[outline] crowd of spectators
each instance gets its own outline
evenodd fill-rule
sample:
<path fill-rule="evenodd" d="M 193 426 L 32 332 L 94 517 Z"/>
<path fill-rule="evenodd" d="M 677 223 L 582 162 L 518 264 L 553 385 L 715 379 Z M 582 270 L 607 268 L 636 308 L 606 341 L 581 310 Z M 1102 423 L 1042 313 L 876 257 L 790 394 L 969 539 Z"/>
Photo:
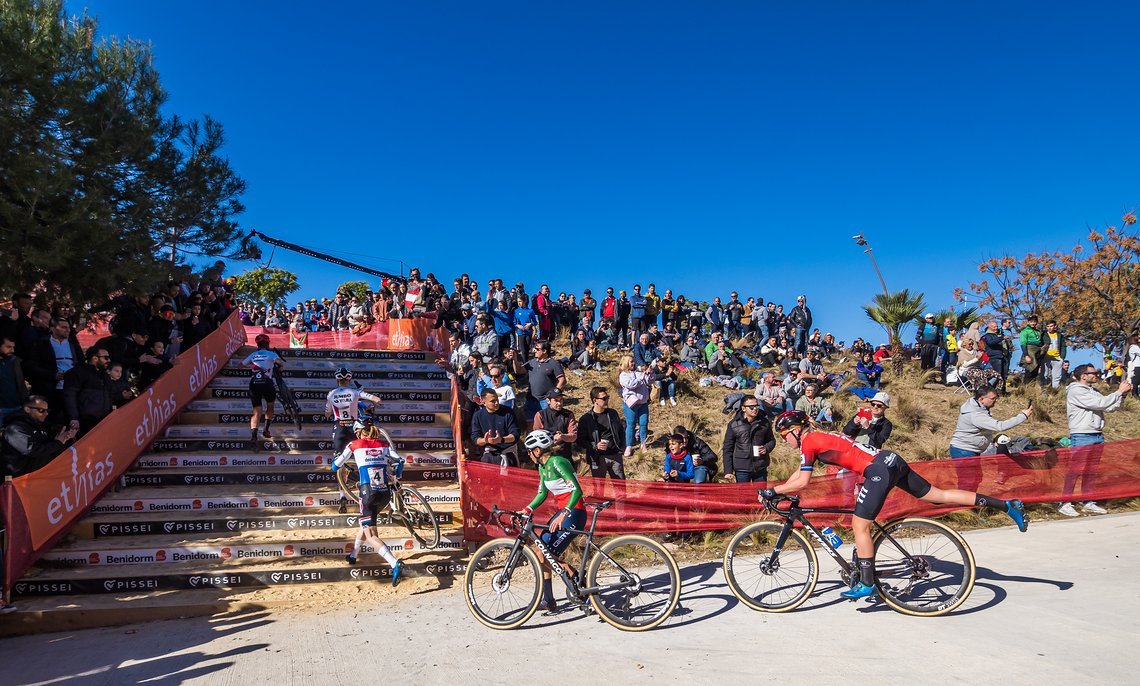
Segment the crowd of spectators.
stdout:
<path fill-rule="evenodd" d="M 215 269 L 191 283 L 172 281 L 148 297 L 115 296 L 104 303 L 78 308 L 64 302 L 46 306 L 27 293 L 16 293 L 0 311 L 0 450 L 5 474 L 17 476 L 39 469 L 119 407 L 127 404 L 175 364 L 179 351 L 197 344 L 235 308 L 227 284 L 220 280 L 220 270 Z M 94 318 L 108 319 L 108 334 L 83 350 L 76 335 Z"/>

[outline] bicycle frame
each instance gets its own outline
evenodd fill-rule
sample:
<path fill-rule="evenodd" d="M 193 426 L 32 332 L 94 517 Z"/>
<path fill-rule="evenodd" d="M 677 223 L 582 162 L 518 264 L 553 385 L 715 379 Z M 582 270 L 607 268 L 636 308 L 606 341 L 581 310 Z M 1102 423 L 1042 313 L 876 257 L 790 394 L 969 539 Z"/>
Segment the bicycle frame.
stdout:
<path fill-rule="evenodd" d="M 816 541 L 820 543 L 840 568 L 842 575 L 849 576 L 856 573 L 854 566 L 838 554 L 837 550 L 807 518 L 806 515 L 815 514 L 853 515 L 855 510 L 836 508 L 804 508 L 799 506 L 799 497 L 787 499 L 790 504 L 787 510 L 780 509 L 774 504 L 766 508 L 784 520 L 784 524 L 778 537 L 772 553 L 773 559 L 778 557 L 796 522 L 801 523 L 803 527 Z M 882 524 L 874 520 L 878 535 L 884 536 L 894 544 L 899 551 L 909 559 L 910 555 L 887 534 Z"/>
<path fill-rule="evenodd" d="M 509 579 L 522 554 L 521 550 L 524 545 L 531 545 L 537 549 L 550 566 L 552 570 L 565 584 L 573 597 L 583 599 L 589 596 L 612 590 L 633 587 L 637 582 L 631 581 L 592 587 L 581 587 L 575 579 L 564 568 L 548 545 L 543 542 L 534 529 L 548 529 L 548 525 L 536 523 L 531 519 L 520 531 L 503 571 L 503 576 Z M 601 549 L 594 540 L 596 525 L 602 508 L 598 508 L 594 510 L 588 531 L 566 527 L 560 530 L 586 536 L 585 547 L 577 572 L 577 579 L 584 582 L 587 563 L 595 555 L 601 555 L 624 573 L 625 568 Z M 496 506 L 492 511 L 492 518 L 503 513 L 518 517 L 517 513 L 499 510 Z"/>

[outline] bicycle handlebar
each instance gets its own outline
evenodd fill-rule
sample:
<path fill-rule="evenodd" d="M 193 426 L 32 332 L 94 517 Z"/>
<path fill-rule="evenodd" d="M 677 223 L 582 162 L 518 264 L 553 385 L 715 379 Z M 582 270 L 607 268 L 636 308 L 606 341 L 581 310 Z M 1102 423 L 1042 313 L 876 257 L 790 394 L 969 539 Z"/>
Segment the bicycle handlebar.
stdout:
<path fill-rule="evenodd" d="M 779 505 L 784 502 L 789 502 L 793 507 L 799 504 L 800 499 L 800 495 L 794 495 L 778 494 L 774 497 L 770 498 L 763 498 L 763 502 L 766 510 L 785 514 L 790 510 L 779 509 Z M 762 494 L 762 490 L 757 492 Z"/>

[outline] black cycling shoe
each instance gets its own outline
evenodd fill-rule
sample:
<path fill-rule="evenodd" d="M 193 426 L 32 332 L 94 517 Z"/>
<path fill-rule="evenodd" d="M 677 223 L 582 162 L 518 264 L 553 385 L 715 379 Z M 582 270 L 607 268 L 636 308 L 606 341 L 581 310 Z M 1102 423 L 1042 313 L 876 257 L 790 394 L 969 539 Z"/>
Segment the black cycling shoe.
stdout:
<path fill-rule="evenodd" d="M 538 610 L 546 614 L 554 614 L 558 612 L 558 608 L 556 602 L 553 600 L 542 600 L 539 605 Z"/>
<path fill-rule="evenodd" d="M 347 501 L 345 498 L 341 498 L 339 502 L 338 511 L 339 514 L 345 514 L 347 511 Z"/>

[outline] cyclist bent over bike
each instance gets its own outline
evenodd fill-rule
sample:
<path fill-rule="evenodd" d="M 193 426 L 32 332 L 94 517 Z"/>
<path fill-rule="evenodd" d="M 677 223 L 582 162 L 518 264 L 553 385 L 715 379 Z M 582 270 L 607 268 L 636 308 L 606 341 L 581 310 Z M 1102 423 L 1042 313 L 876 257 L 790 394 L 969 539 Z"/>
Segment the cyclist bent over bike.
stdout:
<path fill-rule="evenodd" d="M 363 542 L 367 540 L 391 566 L 393 587 L 398 584 L 401 569 L 399 562 L 377 534 L 376 519 L 379 511 L 389 506 L 392 496 L 389 475 L 390 462 L 395 464 L 394 478 L 398 479 L 402 472 L 403 460 L 389 444 L 380 438 L 379 428 L 374 425 L 367 425 L 360 431 L 359 438 L 350 442 L 334 461 L 332 467 L 334 473 L 350 459 L 354 461 L 359 473 L 360 503 L 360 526 L 354 544 L 353 553 L 345 557 L 348 562 L 354 565 Z"/>
<path fill-rule="evenodd" d="M 250 423 L 251 439 L 255 453 L 259 447 L 257 439 L 258 425 L 262 416 L 262 401 L 265 401 L 265 424 L 263 430 L 263 438 L 271 440 L 270 426 L 274 418 L 276 391 L 273 375 L 275 368 L 284 366 L 284 360 L 274 352 L 269 350 L 270 342 L 269 336 L 263 333 L 256 336 L 255 341 L 258 349 L 242 361 L 241 365 L 252 369 L 249 385 L 249 394 L 253 409 Z"/>
<path fill-rule="evenodd" d="M 867 597 L 875 592 L 873 561 L 874 549 L 871 536 L 871 524 L 881 510 L 891 489 L 897 487 L 917 498 L 930 503 L 994 508 L 1006 512 L 1023 532 L 1027 530 L 1028 523 L 1021 500 L 1006 500 L 961 490 L 937 488 L 909 468 L 905 460 L 894 452 L 870 448 L 841 435 L 812 430 L 807 414 L 801 411 L 787 411 L 777 417 L 775 424 L 776 431 L 790 447 L 797 449 L 801 452 L 801 469 L 784 483 L 759 492 L 762 501 L 780 494 L 795 493 L 807 485 L 816 461 L 841 467 L 866 477 L 857 497 L 852 523 L 860 578 L 853 587 L 840 595 L 852 599 Z"/>
<path fill-rule="evenodd" d="M 335 425 L 333 436 L 333 453 L 339 455 L 354 437 L 354 425 L 360 413 L 359 404 L 361 400 L 377 404 L 381 404 L 381 398 L 350 385 L 354 382 L 352 372 L 345 367 L 340 367 L 334 372 L 338 387 L 327 394 L 326 401 L 326 415 L 333 418 Z"/>
<path fill-rule="evenodd" d="M 582 503 L 583 491 L 576 477 L 574 468 L 565 457 L 554 454 L 552 449 L 555 444 L 554 434 L 540 428 L 528 434 L 524 442 L 528 455 L 539 467 L 539 485 L 537 494 L 523 512 L 528 517 L 544 503 L 549 494 L 553 494 L 559 510 L 548 522 L 546 531 L 540 537 L 556 557 L 560 556 L 578 534 L 569 529 L 583 530 L 586 522 L 586 512 Z M 552 572 L 544 556 L 538 555 L 543 568 L 542 599 L 540 608 L 546 611 L 554 611 L 556 607 L 552 589 Z M 560 562 L 569 574 L 574 575 L 573 568 Z"/>

